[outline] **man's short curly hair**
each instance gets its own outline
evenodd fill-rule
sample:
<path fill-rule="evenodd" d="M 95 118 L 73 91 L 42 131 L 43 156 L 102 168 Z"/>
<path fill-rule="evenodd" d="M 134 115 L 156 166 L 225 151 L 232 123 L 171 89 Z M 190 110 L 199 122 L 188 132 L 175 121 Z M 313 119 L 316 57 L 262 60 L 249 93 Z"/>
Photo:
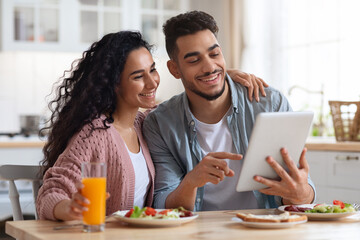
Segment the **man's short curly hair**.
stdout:
<path fill-rule="evenodd" d="M 216 37 L 219 29 L 216 22 L 214 18 L 210 15 L 204 12 L 200 11 L 192 11 L 180 14 L 167 20 L 163 26 L 163 30 L 165 37 L 166 49 L 168 54 L 171 59 L 176 59 L 176 57 L 178 50 L 176 43 L 176 41 L 179 37 L 187 35 L 196 33 L 203 30 L 210 30 Z"/>

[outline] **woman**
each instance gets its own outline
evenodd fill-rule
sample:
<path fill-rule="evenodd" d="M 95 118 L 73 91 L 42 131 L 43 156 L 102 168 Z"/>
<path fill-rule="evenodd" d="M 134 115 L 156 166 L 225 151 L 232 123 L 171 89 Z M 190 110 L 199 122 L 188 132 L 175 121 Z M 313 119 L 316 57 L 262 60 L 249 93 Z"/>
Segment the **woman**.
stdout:
<path fill-rule="evenodd" d="M 107 202 L 107 215 L 119 209 L 129 209 L 135 204 L 142 206 L 151 206 L 154 183 L 154 169 L 147 146 L 143 139 L 141 132 L 141 126 L 145 114 L 138 111 L 139 107 L 146 108 L 151 108 L 155 106 L 155 95 L 159 82 L 159 76 L 150 52 L 150 45 L 143 40 L 140 33 L 125 31 L 106 35 L 99 42 L 95 42 L 83 55 L 69 77 L 65 78 L 57 91 L 57 98 L 49 104 L 56 104 L 51 117 L 50 135 L 44 149 L 45 158 L 43 162 L 45 169 L 44 182 L 39 192 L 37 203 L 37 210 L 41 219 L 64 220 L 81 219 L 84 208 L 81 204 L 84 200 L 78 192 L 76 184 L 81 181 L 81 162 L 88 161 L 101 161 L 107 163 L 107 189 L 111 197 Z"/>
<path fill-rule="evenodd" d="M 118 210 L 131 209 L 134 205 L 141 206 L 152 206 L 155 172 L 148 149 L 141 132 L 142 122 L 147 114 L 137 111 L 141 108 L 149 109 L 155 107 L 155 96 L 160 79 L 150 52 L 151 48 L 138 32 L 124 31 L 106 35 L 99 41 L 92 44 L 89 50 L 85 51 L 82 57 L 72 69 L 68 77 L 63 76 L 63 80 L 57 91 L 57 97 L 49 104 L 52 111 L 50 121 L 48 141 L 44 147 L 44 180 L 39 192 L 36 205 L 40 219 L 61 220 L 81 219 L 87 200 L 80 194 L 81 184 L 81 163 L 92 161 L 107 162 L 107 190 L 111 197 L 107 200 L 106 213 L 108 215 Z M 232 75 L 244 84 L 254 84 L 253 76 L 233 71 Z"/>

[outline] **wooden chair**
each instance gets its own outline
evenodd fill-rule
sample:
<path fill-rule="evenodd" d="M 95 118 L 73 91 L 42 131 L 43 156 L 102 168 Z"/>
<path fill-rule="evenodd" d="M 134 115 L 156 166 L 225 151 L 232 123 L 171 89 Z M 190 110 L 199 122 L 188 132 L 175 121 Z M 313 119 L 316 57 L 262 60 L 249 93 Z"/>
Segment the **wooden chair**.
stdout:
<path fill-rule="evenodd" d="M 13 217 L 14 221 L 23 220 L 23 216 L 19 200 L 19 193 L 15 184 L 15 180 L 28 180 L 32 182 L 32 185 L 34 204 L 37 197 L 37 195 L 42 179 L 42 175 L 41 166 L 27 165 L 0 165 L 0 180 L 5 180 L 9 182 L 9 197 L 11 202 L 13 213 Z M 35 210 L 35 218 L 38 219 L 37 214 Z"/>

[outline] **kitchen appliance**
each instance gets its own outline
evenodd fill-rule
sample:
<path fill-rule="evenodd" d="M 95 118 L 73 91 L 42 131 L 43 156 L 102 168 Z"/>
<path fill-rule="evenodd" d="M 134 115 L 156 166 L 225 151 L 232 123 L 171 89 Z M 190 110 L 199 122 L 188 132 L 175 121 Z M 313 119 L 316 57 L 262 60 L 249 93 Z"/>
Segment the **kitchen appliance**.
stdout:
<path fill-rule="evenodd" d="M 45 127 L 45 123 L 44 125 L 45 120 L 43 116 L 39 115 L 20 115 L 19 119 L 20 127 L 18 130 L 14 130 L 10 129 L 10 131 L 2 130 L 0 130 L 0 137 L 5 137 L 14 138 L 15 136 L 22 137 L 33 137 L 38 136 L 43 137 L 48 134 L 47 133 L 46 129 L 40 133 L 41 132 L 39 132 L 41 128 Z"/>
<path fill-rule="evenodd" d="M 20 131 L 23 135 L 28 136 L 34 134 L 34 135 L 38 135 L 40 128 L 40 115 L 20 115 L 20 126 L 21 130 Z"/>

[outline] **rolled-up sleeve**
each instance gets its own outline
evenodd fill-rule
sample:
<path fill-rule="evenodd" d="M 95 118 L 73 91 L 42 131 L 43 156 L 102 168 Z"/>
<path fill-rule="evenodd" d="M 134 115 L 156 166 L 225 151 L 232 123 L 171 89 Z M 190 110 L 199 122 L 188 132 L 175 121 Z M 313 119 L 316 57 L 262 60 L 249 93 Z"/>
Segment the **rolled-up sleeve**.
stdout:
<path fill-rule="evenodd" d="M 316 200 L 316 189 L 314 184 L 312 180 L 311 181 L 310 173 L 308 176 L 308 184 L 313 188 L 314 194 L 314 198 L 312 202 L 313 204 Z"/>

